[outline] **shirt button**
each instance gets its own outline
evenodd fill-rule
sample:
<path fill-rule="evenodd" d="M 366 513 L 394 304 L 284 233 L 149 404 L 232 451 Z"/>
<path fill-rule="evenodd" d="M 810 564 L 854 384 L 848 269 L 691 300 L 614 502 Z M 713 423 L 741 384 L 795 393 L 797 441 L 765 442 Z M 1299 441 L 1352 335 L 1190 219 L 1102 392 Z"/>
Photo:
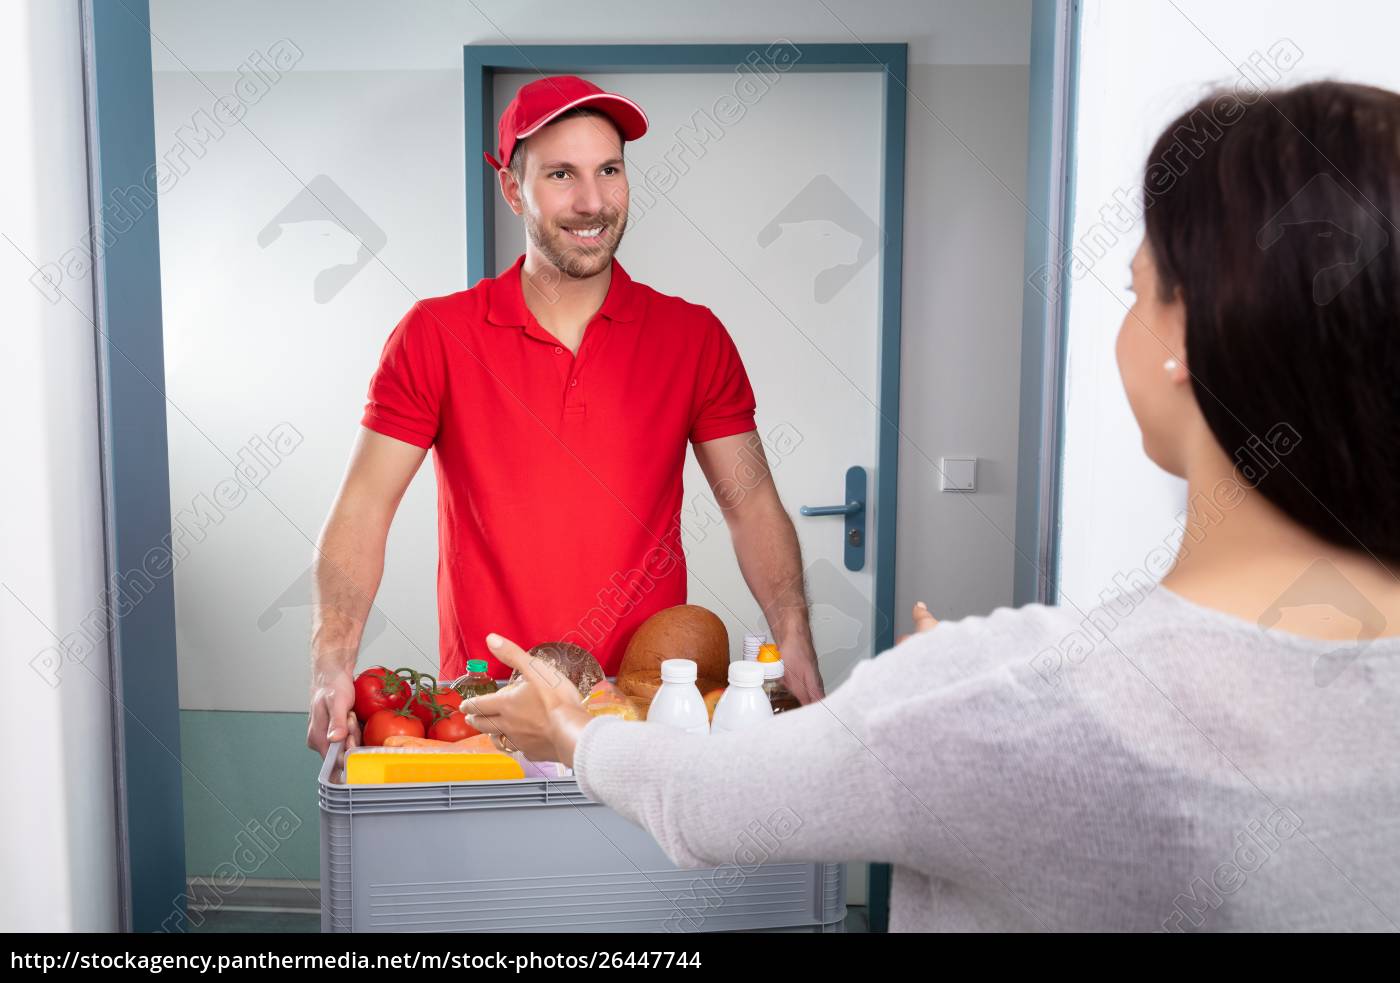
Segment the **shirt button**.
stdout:
<path fill-rule="evenodd" d="M 563 348 L 561 347 L 556 347 L 555 349 L 555 353 L 558 354 L 562 354 L 563 352 Z"/>

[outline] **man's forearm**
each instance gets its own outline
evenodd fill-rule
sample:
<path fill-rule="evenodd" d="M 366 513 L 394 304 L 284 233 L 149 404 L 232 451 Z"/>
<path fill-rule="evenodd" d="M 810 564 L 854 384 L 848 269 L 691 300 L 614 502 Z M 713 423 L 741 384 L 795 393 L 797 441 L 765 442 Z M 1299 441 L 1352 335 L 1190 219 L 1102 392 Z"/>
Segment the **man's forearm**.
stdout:
<path fill-rule="evenodd" d="M 750 590 L 762 609 L 766 620 L 780 646 L 788 640 L 811 641 L 800 548 L 794 527 L 788 515 L 778 505 L 733 517 L 731 532 L 740 569 Z"/>
<path fill-rule="evenodd" d="M 387 528 L 381 531 L 374 525 L 356 521 L 348 516 L 333 513 L 321 537 L 313 570 L 312 662 L 324 668 L 353 669 L 366 622 L 382 576 Z"/>

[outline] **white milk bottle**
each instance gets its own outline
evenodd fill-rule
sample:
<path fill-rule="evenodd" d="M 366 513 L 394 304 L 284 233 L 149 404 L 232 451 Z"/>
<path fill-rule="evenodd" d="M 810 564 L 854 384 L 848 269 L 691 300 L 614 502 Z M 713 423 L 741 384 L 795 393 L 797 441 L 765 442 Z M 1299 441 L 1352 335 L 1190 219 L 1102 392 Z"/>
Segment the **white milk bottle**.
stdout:
<path fill-rule="evenodd" d="M 696 683 L 698 673 L 696 661 L 688 659 L 666 659 L 661 664 L 662 684 L 648 709 L 646 721 L 670 726 L 692 734 L 709 734 L 708 712 Z"/>
<path fill-rule="evenodd" d="M 742 731 L 772 719 L 774 714 L 768 694 L 764 690 L 765 673 L 764 665 L 755 661 L 740 661 L 729 664 L 728 685 L 715 710 L 712 726 L 713 733 Z"/>

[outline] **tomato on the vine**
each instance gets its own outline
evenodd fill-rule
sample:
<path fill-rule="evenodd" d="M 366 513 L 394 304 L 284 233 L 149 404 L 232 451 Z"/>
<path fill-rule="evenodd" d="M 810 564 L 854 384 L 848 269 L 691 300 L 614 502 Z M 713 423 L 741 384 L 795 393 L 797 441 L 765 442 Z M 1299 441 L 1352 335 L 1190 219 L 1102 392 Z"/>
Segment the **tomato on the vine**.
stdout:
<path fill-rule="evenodd" d="M 465 715 L 459 711 L 454 711 L 441 717 L 433 724 L 428 733 L 430 739 L 446 741 L 457 741 L 478 735 L 480 732 L 469 724 Z"/>
<path fill-rule="evenodd" d="M 355 681 L 355 712 L 362 727 L 376 713 L 385 709 L 400 709 L 406 704 L 410 695 L 409 687 L 402 678 L 383 667 L 373 667 L 360 674 Z"/>
<path fill-rule="evenodd" d="M 383 709 L 372 715 L 363 730 L 362 743 L 366 746 L 382 746 L 387 738 L 393 736 L 403 736 L 421 738 L 425 737 L 425 727 L 412 713 L 399 709 Z"/>
<path fill-rule="evenodd" d="M 455 711 L 460 710 L 463 698 L 460 692 L 448 686 L 442 686 L 437 689 L 435 696 L 440 705 L 450 710 Z"/>
<path fill-rule="evenodd" d="M 462 697 L 457 691 L 445 686 L 441 686 L 431 689 L 425 685 L 420 685 L 416 692 L 416 696 L 409 708 L 414 715 L 424 724 L 425 729 L 430 728 L 440 712 L 460 709 Z"/>

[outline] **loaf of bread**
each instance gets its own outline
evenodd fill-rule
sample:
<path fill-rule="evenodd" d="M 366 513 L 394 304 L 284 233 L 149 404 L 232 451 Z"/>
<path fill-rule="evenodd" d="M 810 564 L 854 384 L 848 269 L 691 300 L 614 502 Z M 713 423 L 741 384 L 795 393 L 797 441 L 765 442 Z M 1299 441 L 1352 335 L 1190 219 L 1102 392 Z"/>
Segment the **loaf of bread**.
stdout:
<path fill-rule="evenodd" d="M 697 685 L 702 694 L 726 685 L 730 660 L 727 630 L 722 620 L 707 609 L 694 605 L 677 605 L 654 614 L 639 627 L 628 644 L 617 677 L 617 687 L 644 709 L 648 707 L 661 685 L 661 663 L 668 659 L 685 658 L 697 663 Z"/>

